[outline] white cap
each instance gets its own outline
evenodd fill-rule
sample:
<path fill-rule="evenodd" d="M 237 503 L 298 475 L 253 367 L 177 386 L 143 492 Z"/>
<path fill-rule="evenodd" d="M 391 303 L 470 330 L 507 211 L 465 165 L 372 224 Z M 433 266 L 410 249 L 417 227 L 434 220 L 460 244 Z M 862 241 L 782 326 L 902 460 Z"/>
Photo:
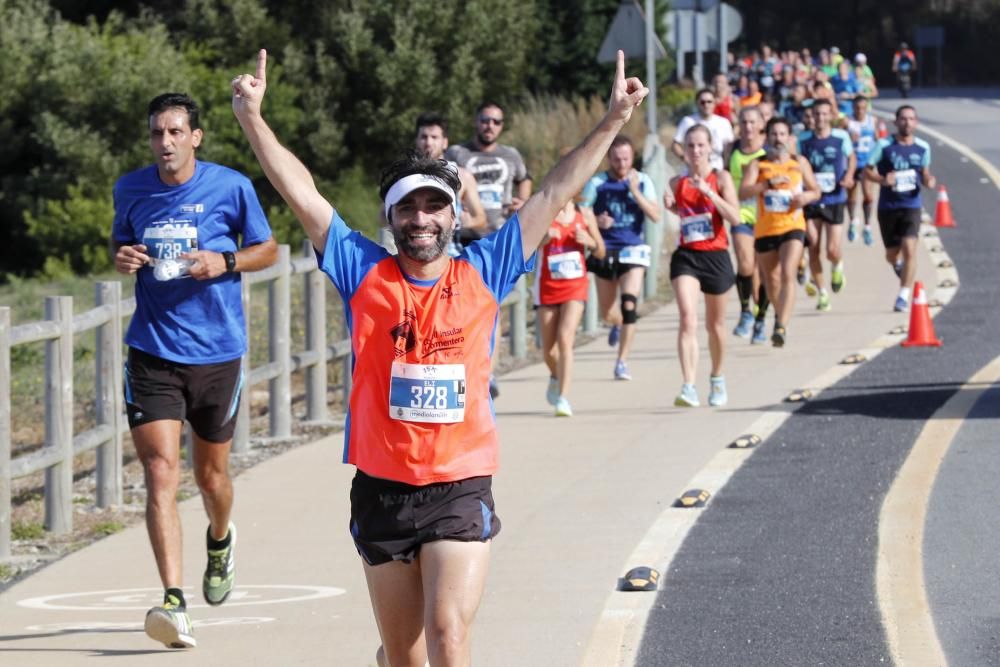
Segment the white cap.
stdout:
<path fill-rule="evenodd" d="M 838 54 L 841 52 L 840 51 L 839 47 L 835 46 L 833 46 L 832 48 L 831 46 L 830 52 L 834 54 Z"/>
<path fill-rule="evenodd" d="M 387 193 L 384 204 L 385 215 L 388 220 L 391 207 L 415 190 L 423 188 L 429 188 L 437 190 L 448 196 L 457 215 L 457 198 L 454 190 L 443 181 L 434 177 L 424 174 L 411 174 L 397 181 L 392 185 Z"/>
<path fill-rule="evenodd" d="M 860 52 L 856 54 L 854 58 L 855 62 L 863 64 L 867 62 L 867 58 L 865 54 Z"/>

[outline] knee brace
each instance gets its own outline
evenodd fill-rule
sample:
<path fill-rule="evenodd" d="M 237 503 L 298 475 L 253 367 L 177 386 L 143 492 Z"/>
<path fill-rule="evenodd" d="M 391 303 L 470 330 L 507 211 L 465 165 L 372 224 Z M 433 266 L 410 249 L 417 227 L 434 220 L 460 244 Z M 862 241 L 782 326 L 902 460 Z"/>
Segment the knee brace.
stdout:
<path fill-rule="evenodd" d="M 624 325 L 636 323 L 638 319 L 637 306 L 637 297 L 630 294 L 622 294 L 620 298 L 622 319 Z"/>

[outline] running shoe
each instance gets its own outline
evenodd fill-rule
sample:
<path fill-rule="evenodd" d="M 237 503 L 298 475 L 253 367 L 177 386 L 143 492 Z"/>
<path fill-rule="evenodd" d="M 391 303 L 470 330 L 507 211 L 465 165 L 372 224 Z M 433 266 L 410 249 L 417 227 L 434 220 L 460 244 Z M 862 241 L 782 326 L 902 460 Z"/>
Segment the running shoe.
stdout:
<path fill-rule="evenodd" d="M 797 274 L 797 280 L 800 285 L 805 285 L 807 277 L 808 274 L 807 265 L 804 259 L 799 263 Z"/>
<path fill-rule="evenodd" d="M 495 375 L 491 374 L 489 378 L 489 392 L 492 399 L 496 399 L 500 394 L 497 381 Z"/>
<path fill-rule="evenodd" d="M 763 320 L 755 320 L 753 327 L 753 331 L 751 339 L 751 344 L 762 344 L 767 341 L 765 321 Z"/>
<path fill-rule="evenodd" d="M 572 417 L 573 415 L 571 405 L 565 397 L 559 396 L 555 405 L 555 416 L 560 417 Z"/>
<path fill-rule="evenodd" d="M 902 272 L 904 267 L 904 264 L 902 260 L 896 261 L 893 266 L 893 269 L 897 277 L 901 277 Z"/>
<path fill-rule="evenodd" d="M 626 364 L 623 360 L 617 360 L 614 371 L 614 378 L 617 380 L 631 380 L 632 378 Z"/>
<path fill-rule="evenodd" d="M 168 648 L 177 649 L 193 648 L 197 645 L 193 635 L 192 623 L 185 607 L 180 605 L 180 601 L 173 595 L 165 594 L 163 605 L 151 608 L 146 614 L 144 628 L 147 635 L 151 638 L 162 643 Z"/>
<path fill-rule="evenodd" d="M 786 338 L 786 330 L 784 326 L 776 325 L 771 338 L 772 346 L 780 348 L 784 346 Z"/>
<path fill-rule="evenodd" d="M 233 588 L 235 576 L 235 562 L 234 555 L 237 536 L 235 525 L 231 521 L 228 527 L 229 543 L 227 547 L 217 550 L 207 549 L 208 561 L 203 580 L 203 595 L 207 603 L 214 606 L 223 604 L 227 599 Z"/>
<path fill-rule="evenodd" d="M 710 393 L 708 401 L 710 406 L 717 407 L 726 405 L 728 401 L 728 396 L 724 376 L 710 376 Z"/>
<path fill-rule="evenodd" d="M 754 320 L 754 315 L 748 311 L 741 312 L 739 321 L 737 325 L 733 330 L 733 334 L 741 338 L 750 338 Z"/>
<path fill-rule="evenodd" d="M 863 230 L 862 233 L 864 244 L 867 246 L 873 246 L 874 240 L 872 230 L 870 225 L 866 225 Z"/>
<path fill-rule="evenodd" d="M 674 404 L 677 407 L 696 407 L 700 406 L 700 402 L 697 393 L 696 387 L 692 384 L 684 383 L 679 394 L 675 399 Z"/>
<path fill-rule="evenodd" d="M 560 399 L 558 378 L 550 377 L 546 393 L 546 399 L 549 404 L 555 406 L 557 405 Z"/>
<path fill-rule="evenodd" d="M 805 291 L 808 297 L 815 297 L 818 292 L 818 288 L 815 282 L 811 279 L 806 282 L 805 287 Z"/>
<path fill-rule="evenodd" d="M 856 238 L 857 234 L 857 228 L 859 224 L 857 220 L 852 220 L 848 227 L 847 234 L 847 240 L 850 242 L 854 242 Z"/>
<path fill-rule="evenodd" d="M 832 269 L 831 282 L 831 286 L 834 293 L 840 292 L 846 281 L 842 265 L 837 265 Z"/>
<path fill-rule="evenodd" d="M 819 311 L 823 312 L 827 312 L 831 310 L 831 306 L 829 294 L 824 291 L 821 291 L 818 296 L 816 308 Z"/>
<path fill-rule="evenodd" d="M 908 308 L 908 300 L 902 296 L 898 296 L 895 302 L 894 307 L 894 312 L 906 312 Z"/>
<path fill-rule="evenodd" d="M 618 345 L 620 338 L 620 325 L 612 325 L 609 332 L 607 341 L 610 347 L 614 347 Z"/>

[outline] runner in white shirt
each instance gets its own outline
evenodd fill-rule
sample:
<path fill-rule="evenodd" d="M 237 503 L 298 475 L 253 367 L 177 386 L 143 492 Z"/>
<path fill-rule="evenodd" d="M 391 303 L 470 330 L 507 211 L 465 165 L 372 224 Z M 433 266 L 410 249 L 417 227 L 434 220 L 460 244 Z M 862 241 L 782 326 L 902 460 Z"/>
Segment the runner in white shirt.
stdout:
<path fill-rule="evenodd" d="M 728 120 L 714 114 L 714 110 L 716 102 L 714 94 L 711 90 L 706 88 L 699 91 L 696 97 L 697 109 L 696 113 L 683 118 L 678 125 L 672 146 L 672 150 L 678 158 L 684 159 L 683 140 L 688 128 L 700 123 L 708 128 L 711 135 L 711 142 L 712 154 L 710 158 L 710 164 L 713 169 L 722 170 L 724 165 L 723 158 L 723 153 L 726 146 L 734 141 L 734 135 L 732 125 Z"/>

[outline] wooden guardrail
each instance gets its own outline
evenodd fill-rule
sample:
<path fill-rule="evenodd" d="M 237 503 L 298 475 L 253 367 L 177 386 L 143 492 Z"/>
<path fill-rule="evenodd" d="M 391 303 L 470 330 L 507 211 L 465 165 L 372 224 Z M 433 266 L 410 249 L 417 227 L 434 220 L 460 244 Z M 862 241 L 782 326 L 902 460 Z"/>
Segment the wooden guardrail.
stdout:
<path fill-rule="evenodd" d="M 135 298 L 122 298 L 122 284 L 116 280 L 96 283 L 96 308 L 74 316 L 72 296 L 46 297 L 45 320 L 12 326 L 10 307 L 0 307 L 0 560 L 11 557 L 12 481 L 44 470 L 45 529 L 57 535 L 72 531 L 74 461 L 82 454 L 96 449 L 96 506 L 106 507 L 122 503 L 123 437 L 128 428 L 124 410 L 122 379 L 124 346 L 122 342 L 123 320 L 135 311 Z M 311 246 L 305 242 L 303 256 L 292 258 L 288 245 L 279 246 L 279 259 L 272 267 L 243 275 L 242 290 L 249 340 L 251 284 L 268 283 L 268 362 L 252 369 L 248 352 L 243 362 L 247 373 L 233 445 L 236 454 L 250 451 L 250 388 L 267 381 L 269 397 L 269 437 L 282 440 L 292 435 L 291 373 L 304 371 L 306 420 L 318 422 L 329 421 L 327 362 L 335 359 L 344 365 L 342 390 L 344 406 L 351 389 L 352 346 L 347 338 L 329 343 L 326 313 L 326 276 L 319 271 Z M 45 413 L 43 446 L 27 454 L 13 456 L 11 400 L 11 348 L 35 342 L 45 342 Z M 74 434 L 73 354 L 75 337 L 96 329 L 96 426 Z M 502 305 L 508 308 L 510 350 L 515 359 L 527 355 L 529 294 L 523 277 Z M 586 333 L 593 333 L 599 327 L 593 279 L 582 326 Z M 294 352 L 291 348 L 290 324 L 293 316 L 305 318 L 305 348 Z M 300 275 L 304 283 L 304 313 L 291 313 L 291 277 Z"/>

